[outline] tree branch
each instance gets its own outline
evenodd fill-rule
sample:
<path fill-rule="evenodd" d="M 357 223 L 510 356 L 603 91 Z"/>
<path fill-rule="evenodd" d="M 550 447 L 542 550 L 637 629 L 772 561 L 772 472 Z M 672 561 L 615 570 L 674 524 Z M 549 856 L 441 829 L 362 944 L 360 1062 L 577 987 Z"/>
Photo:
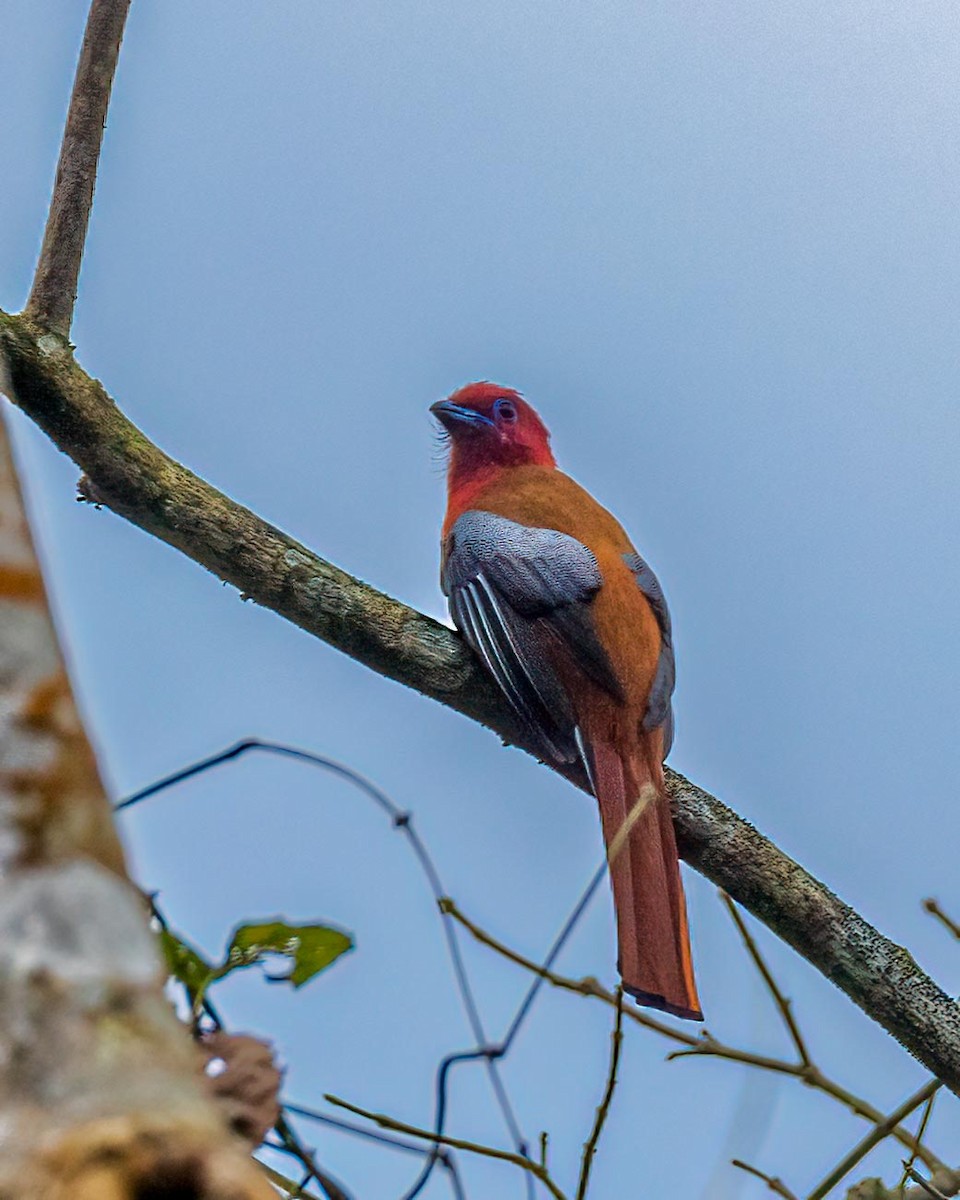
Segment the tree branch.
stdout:
<path fill-rule="evenodd" d="M 952 934 L 955 939 L 960 940 L 960 927 L 941 907 L 935 898 L 928 898 L 923 901 L 923 906 L 924 910 L 939 920 L 944 927 Z"/>
<path fill-rule="evenodd" d="M 884 1120 L 876 1125 L 843 1159 L 809 1195 L 807 1200 L 824 1200 L 837 1185 L 855 1168 L 857 1164 L 901 1122 L 933 1096 L 941 1086 L 940 1080 L 931 1080 L 906 1100 Z"/>
<path fill-rule="evenodd" d="M 616 1011 L 607 1079 L 603 1097 L 596 1111 L 594 1123 L 588 1140 L 584 1147 L 581 1163 L 581 1168 L 575 1200 L 585 1200 L 587 1192 L 592 1165 L 599 1139 L 608 1115 L 617 1081 L 617 1074 L 622 1047 L 623 991 L 621 986 L 616 993 Z"/>
<path fill-rule="evenodd" d="M 533 752 L 507 705 L 457 635 L 444 626 L 351 577 L 233 501 L 158 449 L 123 415 L 98 382 L 85 375 L 63 343 L 26 318 L 0 314 L 0 348 L 9 361 L 7 393 L 88 476 L 87 495 L 176 548 L 254 600 L 387 677 L 407 685 L 489 727 L 507 741 Z M 680 849 L 687 861 L 765 923 L 844 992 L 950 1088 L 960 1094 L 960 1007 L 919 968 L 907 951 L 881 935 L 858 914 L 718 800 L 677 773 L 666 772 L 675 812 Z M 586 780 L 572 767 L 566 776 L 582 788 Z"/>
<path fill-rule="evenodd" d="M 746 924 L 729 895 L 721 891 L 720 897 L 735 925 L 748 953 L 770 994 L 785 1026 L 799 1058 L 800 1065 L 806 1069 L 813 1069 L 814 1065 L 808 1049 L 792 1011 L 792 1003 L 781 991 Z"/>
<path fill-rule="evenodd" d="M 952 1178 L 948 1178 L 941 1187 L 928 1180 L 924 1179 L 913 1167 L 909 1161 L 904 1160 L 904 1180 L 898 1187 L 899 1196 L 897 1200 L 907 1200 L 905 1185 L 906 1179 L 913 1179 L 918 1185 L 917 1189 L 910 1189 L 914 1196 L 932 1197 L 936 1200 L 950 1200 L 950 1196 L 955 1196 L 959 1185 L 955 1173 L 951 1173 Z M 941 1190 L 948 1187 L 949 1191 Z"/>
<path fill-rule="evenodd" d="M 799 1200 L 796 1196 L 779 1178 L 770 1176 L 742 1160 L 736 1159 L 731 1160 L 731 1165 L 765 1182 L 770 1191 L 786 1200 Z"/>
<path fill-rule="evenodd" d="M 130 0 L 93 0 L 90 8 L 69 107 L 45 233 L 26 312 L 41 325 L 65 338 L 69 335 L 77 292 L 78 279 L 94 192 L 99 157 L 110 95 Z"/>
<path fill-rule="evenodd" d="M 955 1197 L 960 1191 L 960 1172 L 945 1169 L 936 1173 L 929 1179 L 925 1179 L 911 1167 L 906 1176 L 918 1184 L 914 1187 L 904 1187 L 903 1182 L 887 1187 L 877 1178 L 866 1179 L 855 1185 L 846 1192 L 846 1200 L 925 1200 Z"/>
<path fill-rule="evenodd" d="M 328 1094 L 323 1097 L 327 1102 L 373 1122 L 380 1127 L 436 1144 L 466 1151 L 512 1164 L 530 1173 L 540 1181 L 555 1200 L 568 1200 L 553 1179 L 544 1165 L 520 1154 L 457 1138 L 442 1135 L 407 1124 L 382 1113 L 366 1110 L 333 1095 Z"/>
<path fill-rule="evenodd" d="M 464 915 L 450 898 L 444 898 L 441 908 L 461 924 L 476 940 L 522 968 L 540 976 L 556 988 L 596 999 L 611 1006 L 621 1004 L 625 1016 L 635 1023 L 685 1047 L 668 1055 L 669 1060 L 685 1057 L 710 1056 L 792 1077 L 836 1100 L 856 1115 L 877 1124 L 887 1121 L 886 1114 L 830 1078 L 813 1063 L 792 1063 L 787 1060 L 761 1055 L 726 1044 L 707 1032 L 695 1035 L 655 1017 L 648 1012 L 632 1005 L 624 1007 L 616 994 L 604 987 L 592 976 L 578 980 L 563 976 L 525 957 L 496 939 Z M 932 1171 L 944 1170 L 944 1164 L 923 1144 L 922 1139 L 901 1125 L 896 1125 L 889 1133 Z"/>
<path fill-rule="evenodd" d="M 938 1092 L 932 1092 L 925 1104 L 916 1135 L 918 1143 L 922 1145 L 930 1119 Z M 910 1154 L 909 1158 L 903 1161 L 904 1171 L 899 1186 L 901 1191 L 905 1189 L 907 1181 L 911 1177 L 917 1157 L 916 1151 Z"/>

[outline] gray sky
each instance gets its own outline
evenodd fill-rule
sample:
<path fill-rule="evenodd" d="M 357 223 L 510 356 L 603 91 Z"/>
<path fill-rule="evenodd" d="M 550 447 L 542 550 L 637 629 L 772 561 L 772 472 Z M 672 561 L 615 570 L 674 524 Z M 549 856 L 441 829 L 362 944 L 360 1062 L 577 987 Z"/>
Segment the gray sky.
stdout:
<path fill-rule="evenodd" d="M 464 381 L 488 377 L 522 389 L 547 420 L 560 463 L 614 510 L 660 575 L 673 610 L 679 665 L 675 766 L 734 806 L 958 992 L 960 954 L 918 906 L 932 892 L 960 915 L 956 877 L 958 519 L 960 16 L 954 3 L 723 2 L 244 3 L 135 0 L 121 59 L 73 335 L 81 361 L 164 449 L 340 565 L 429 613 L 443 614 L 436 561 L 444 485 L 426 407 Z M 260 609 L 116 517 L 74 503 L 75 470 L 20 420 L 16 425 L 78 683 L 117 795 L 251 732 L 326 752 L 366 773 L 416 816 L 450 891 L 468 913 L 527 953 L 541 954 L 602 853 L 596 813 L 582 795 L 469 722 L 371 674 Z M 124 823 L 143 883 L 160 889 L 171 919 L 212 953 L 241 916 L 322 917 L 354 931 L 358 949 L 301 994 L 270 988 L 251 973 L 222 988 L 221 1004 L 234 1026 L 274 1037 L 289 1065 L 288 1095 L 309 1104 L 329 1091 L 418 1124 L 429 1124 L 436 1059 L 468 1044 L 430 899 L 401 841 L 358 794 L 297 764 L 245 761 L 132 812 Z M 594 1193 L 759 1198 L 764 1189 L 723 1164 L 737 1154 L 807 1190 L 864 1130 L 829 1100 L 724 1062 L 664 1062 L 666 1042 L 631 1029 L 618 1097 L 596 1162 Z M 28 291 L 86 7 L 81 0 L 4 0 L 0 305 L 18 309 Z M 569 996 L 545 994 L 504 1072 L 528 1137 L 549 1128 L 556 1175 L 569 1184 L 602 1089 L 610 1028 L 606 1010 Z M 921 1070 L 818 975 L 761 929 L 759 936 L 824 1068 L 887 1109 L 922 1080 Z M 687 872 L 695 951 L 708 1028 L 724 1040 L 770 1053 L 790 1050 L 710 886 Z M 318 1129 L 319 1158 L 360 1196 L 400 1196 L 415 1162 Z M 457 1135 L 502 1143 L 503 1130 L 481 1071 L 466 1067 L 455 1083 L 448 1127 Z M 601 894 L 560 964 L 614 982 L 611 905 Z M 502 1030 L 528 980 L 471 945 L 467 951 L 492 1033 Z M 465 1161 L 469 1196 L 522 1196 L 509 1167 Z M 940 1102 L 933 1126 L 947 1151 L 960 1132 L 956 1102 Z M 859 1172 L 896 1178 L 898 1151 L 886 1145 Z"/>

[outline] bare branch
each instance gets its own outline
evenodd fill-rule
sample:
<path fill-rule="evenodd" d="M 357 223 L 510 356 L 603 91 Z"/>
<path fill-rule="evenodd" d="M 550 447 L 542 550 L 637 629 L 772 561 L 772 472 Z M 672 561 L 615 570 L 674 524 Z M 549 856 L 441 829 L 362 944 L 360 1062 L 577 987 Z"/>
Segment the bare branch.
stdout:
<path fill-rule="evenodd" d="M 958 940 L 960 940 L 960 927 L 940 906 L 936 899 L 932 898 L 927 898 L 923 903 L 924 910 L 939 920 L 950 933 Z"/>
<path fill-rule="evenodd" d="M 581 1170 L 575 1200 L 585 1200 L 593 1160 L 602 1131 L 608 1115 L 617 1080 L 617 1074 L 622 1046 L 623 992 L 622 987 L 617 990 L 615 999 L 616 1011 L 607 1081 L 603 1097 L 597 1109 L 594 1124 L 589 1138 L 584 1147 L 581 1164 Z M 545 1152 L 541 1160 L 545 1167 Z"/>
<path fill-rule="evenodd" d="M 812 1064 L 806 1065 L 756 1054 L 723 1043 L 709 1033 L 694 1035 L 654 1017 L 647 1012 L 621 1000 L 592 977 L 577 980 L 560 975 L 525 957 L 496 939 L 465 916 L 450 898 L 443 898 L 442 908 L 461 924 L 476 940 L 522 968 L 540 976 L 559 989 L 594 998 L 613 1007 L 620 1002 L 625 1017 L 637 1024 L 686 1047 L 669 1055 L 669 1059 L 701 1056 L 716 1057 L 799 1079 L 804 1084 L 833 1098 L 856 1114 L 876 1124 L 886 1121 L 886 1115 L 863 1098 L 849 1091 Z M 947 1170 L 941 1160 L 922 1144 L 922 1139 L 898 1124 L 890 1134 L 933 1171 Z"/>
<path fill-rule="evenodd" d="M 511 743 L 533 749 L 502 697 L 453 631 L 364 584 L 314 554 L 165 455 L 128 421 L 100 386 L 77 366 L 67 348 L 29 320 L 0 313 L 0 347 L 8 353 L 12 398 L 87 474 L 101 503 L 180 550 L 253 599 L 387 677 L 404 683 L 491 728 Z M 954 1090 L 960 1092 L 960 1008 L 910 957 L 717 799 L 671 770 L 666 774 L 676 816 L 679 847 L 687 861 L 775 931 Z M 566 776 L 579 786 L 586 786 L 583 775 L 571 766 Z"/>
<path fill-rule="evenodd" d="M 934 1091 L 926 1102 L 917 1130 L 917 1141 L 922 1144 L 938 1093 Z M 907 1160 L 903 1160 L 904 1172 L 899 1185 L 900 1190 L 903 1191 L 914 1167 L 917 1156 L 915 1150 Z"/>
<path fill-rule="evenodd" d="M 677 813 L 678 844 L 685 860 L 726 891 L 816 967 L 955 1093 L 960 1094 L 960 1005 L 921 970 L 907 950 L 882 935 L 850 907 L 748 825 L 691 782 L 669 770 L 668 785 Z"/>
<path fill-rule="evenodd" d="M 315 1154 L 304 1145 L 290 1125 L 285 1116 L 281 1115 L 275 1126 L 276 1133 L 280 1138 L 286 1151 L 299 1161 L 310 1179 L 315 1179 L 327 1196 L 328 1200 L 353 1200 L 342 1187 L 322 1170 L 316 1162 Z"/>
<path fill-rule="evenodd" d="M 960 1193 L 960 1172 L 944 1168 L 937 1171 L 929 1178 L 925 1179 L 911 1167 L 907 1172 L 904 1181 L 886 1188 L 878 1178 L 865 1179 L 846 1192 L 847 1200 L 929 1200 L 930 1196 L 947 1198 L 954 1197 Z M 905 1187 L 906 1178 L 914 1180 L 916 1187 Z"/>
<path fill-rule="evenodd" d="M 884 1120 L 878 1123 L 841 1161 L 808 1196 L 806 1200 L 825 1200 L 834 1187 L 844 1179 L 870 1151 L 892 1132 L 893 1128 L 908 1117 L 911 1113 L 929 1100 L 943 1084 L 937 1080 L 931 1080 L 906 1100 Z"/>
<path fill-rule="evenodd" d="M 913 1167 L 911 1163 L 905 1160 L 903 1164 L 905 1179 L 909 1178 L 916 1182 L 920 1191 L 936 1200 L 950 1200 L 949 1196 L 920 1175 Z M 903 1192 L 902 1184 L 899 1191 Z"/>
<path fill-rule="evenodd" d="M 765 1182 L 769 1190 L 786 1200 L 799 1200 L 796 1196 L 779 1178 L 770 1176 L 741 1160 L 735 1159 L 731 1161 L 731 1165 Z"/>
<path fill-rule="evenodd" d="M 50 209 L 32 289 L 25 312 L 38 323 L 64 338 L 69 335 L 77 292 L 78 280 L 92 203 L 105 122 L 123 32 L 130 0 L 92 0 L 68 111 Z"/>
<path fill-rule="evenodd" d="M 555 1200 L 567 1200 L 566 1196 L 552 1179 L 545 1167 L 540 1163 L 516 1153 L 465 1140 L 442 1135 L 407 1124 L 384 1114 L 363 1109 L 335 1096 L 327 1094 L 323 1098 L 330 1103 L 371 1121 L 384 1128 L 436 1144 L 466 1151 L 512 1164 L 534 1175 L 546 1188 Z"/>
<path fill-rule="evenodd" d="M 691 1047 L 699 1046 L 702 1036 L 690 1034 L 652 1016 L 649 1011 L 635 1007 L 632 1003 L 619 1001 L 616 993 L 604 987 L 593 976 L 578 980 L 563 976 L 520 954 L 495 938 L 472 921 L 460 910 L 451 898 L 445 897 L 441 903 L 441 909 L 459 922 L 476 940 L 522 968 L 544 979 L 559 989 L 598 999 L 611 1006 L 620 1006 L 629 1019 L 646 1028 Z M 791 1064 L 784 1063 L 784 1067 L 791 1068 Z"/>
<path fill-rule="evenodd" d="M 735 924 L 749 954 L 773 999 L 790 1036 L 802 1065 L 809 1068 L 813 1066 L 809 1053 L 792 1012 L 791 1002 L 782 993 L 731 897 L 722 891 L 720 897 Z"/>
<path fill-rule="evenodd" d="M 264 1162 L 257 1160 L 261 1169 L 273 1185 L 285 1196 L 286 1200 L 301 1200 L 305 1195 L 302 1186 Z"/>

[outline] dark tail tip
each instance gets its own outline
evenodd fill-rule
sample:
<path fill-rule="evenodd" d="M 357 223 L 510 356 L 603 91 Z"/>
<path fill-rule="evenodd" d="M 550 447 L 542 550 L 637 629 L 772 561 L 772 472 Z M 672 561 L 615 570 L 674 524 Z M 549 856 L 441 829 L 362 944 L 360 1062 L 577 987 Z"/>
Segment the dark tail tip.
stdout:
<path fill-rule="evenodd" d="M 643 991 L 624 984 L 624 989 L 639 1005 L 656 1009 L 682 1019 L 701 1022 L 704 1020 L 702 1012 L 697 1008 L 687 1007 L 671 1003 L 662 995 Z"/>

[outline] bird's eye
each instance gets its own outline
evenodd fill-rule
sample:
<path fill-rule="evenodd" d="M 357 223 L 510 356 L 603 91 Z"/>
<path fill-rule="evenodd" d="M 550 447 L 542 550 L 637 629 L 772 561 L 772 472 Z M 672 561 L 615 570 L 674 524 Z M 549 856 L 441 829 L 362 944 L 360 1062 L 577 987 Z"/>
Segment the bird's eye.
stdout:
<path fill-rule="evenodd" d="M 517 417 L 517 412 L 515 406 L 511 401 L 504 399 L 498 399 L 493 407 L 498 418 L 508 423 L 516 422 Z"/>

